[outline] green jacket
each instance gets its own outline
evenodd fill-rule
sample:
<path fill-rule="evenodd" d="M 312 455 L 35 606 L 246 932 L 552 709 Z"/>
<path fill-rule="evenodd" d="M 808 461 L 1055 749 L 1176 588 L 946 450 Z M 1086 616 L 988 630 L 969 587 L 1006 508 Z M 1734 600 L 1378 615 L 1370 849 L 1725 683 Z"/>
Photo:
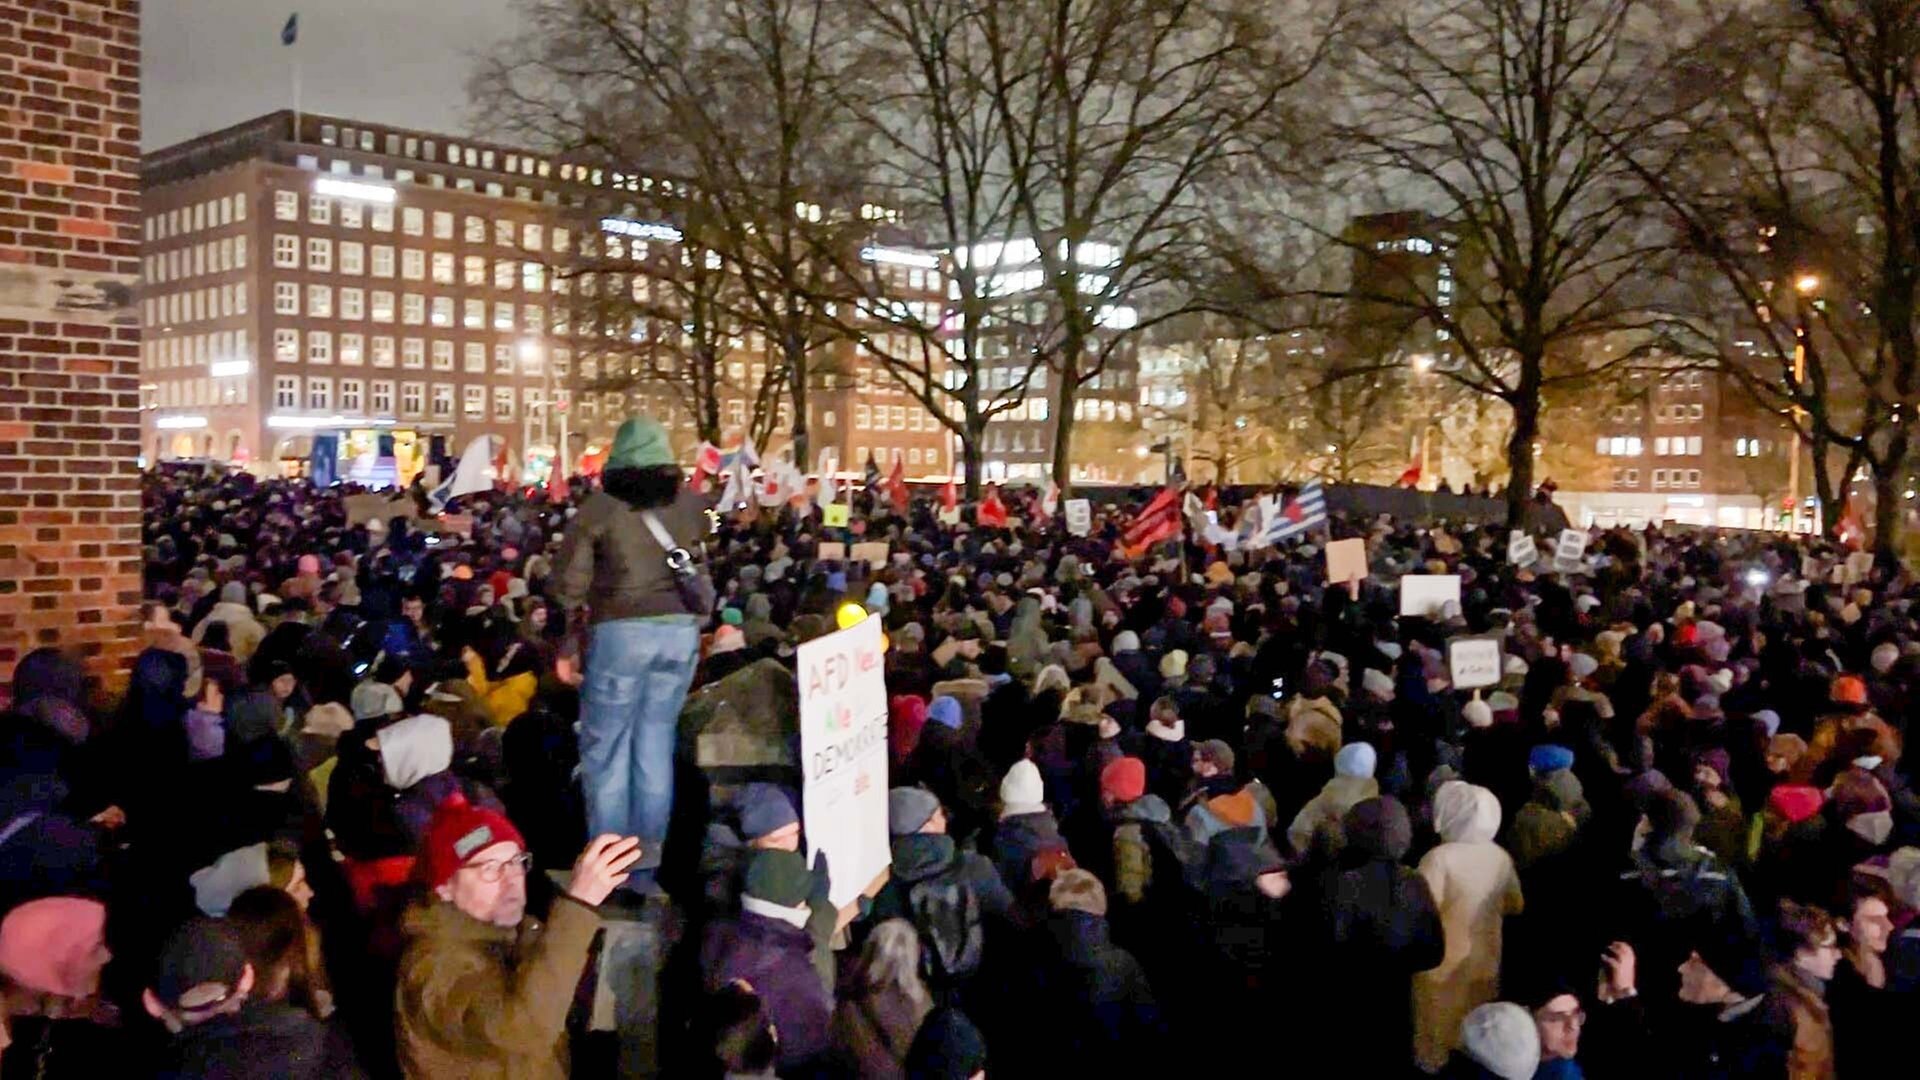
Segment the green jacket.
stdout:
<path fill-rule="evenodd" d="M 408 912 L 403 925 L 411 939 L 401 961 L 396 992 L 396 1021 L 400 1064 L 405 1077 L 468 1080 L 566 1078 L 570 1069 L 565 1023 L 601 920 L 593 910 L 565 896 L 558 898 L 545 927 L 529 917 L 513 928 L 495 927 L 472 918 L 448 902 L 438 900 Z"/>

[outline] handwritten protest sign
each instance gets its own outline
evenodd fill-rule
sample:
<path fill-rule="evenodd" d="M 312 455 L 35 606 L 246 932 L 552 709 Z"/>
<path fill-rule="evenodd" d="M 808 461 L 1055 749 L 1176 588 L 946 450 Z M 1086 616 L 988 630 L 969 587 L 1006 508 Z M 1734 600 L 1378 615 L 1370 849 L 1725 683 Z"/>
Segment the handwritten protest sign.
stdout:
<path fill-rule="evenodd" d="M 1461 576 L 1455 575 L 1407 575 L 1400 579 L 1401 595 L 1400 615 L 1438 619 L 1443 606 L 1450 602 L 1457 604 L 1461 596 Z"/>
<path fill-rule="evenodd" d="M 1065 517 L 1066 529 L 1070 534 L 1083 537 L 1090 534 L 1092 521 L 1090 501 L 1084 498 L 1068 499 L 1065 504 Z"/>
<path fill-rule="evenodd" d="M 889 545 L 885 542 L 865 542 L 852 545 L 848 553 L 849 562 L 866 561 L 871 568 L 877 569 L 886 565 L 889 555 Z"/>
<path fill-rule="evenodd" d="M 828 560 L 843 561 L 847 560 L 847 545 L 839 542 L 829 542 L 823 541 L 818 546 L 817 559 L 824 561 Z"/>
<path fill-rule="evenodd" d="M 1532 566 L 1538 562 L 1539 555 L 1536 543 L 1532 536 L 1520 530 L 1513 530 L 1510 535 L 1508 550 L 1508 562 L 1517 568 L 1524 569 Z"/>
<path fill-rule="evenodd" d="M 831 902 L 842 908 L 854 903 L 872 881 L 890 866 L 887 771 L 887 712 L 881 620 L 870 616 L 854 626 L 799 644 L 796 657 L 802 761 L 804 766 L 803 819 L 810 848 L 808 859 L 824 849 L 832 871 Z"/>
<path fill-rule="evenodd" d="M 1497 685 L 1501 681 L 1503 664 L 1500 641 L 1497 636 L 1470 636 L 1450 639 L 1447 644 L 1450 677 L 1455 690 L 1465 690 Z"/>

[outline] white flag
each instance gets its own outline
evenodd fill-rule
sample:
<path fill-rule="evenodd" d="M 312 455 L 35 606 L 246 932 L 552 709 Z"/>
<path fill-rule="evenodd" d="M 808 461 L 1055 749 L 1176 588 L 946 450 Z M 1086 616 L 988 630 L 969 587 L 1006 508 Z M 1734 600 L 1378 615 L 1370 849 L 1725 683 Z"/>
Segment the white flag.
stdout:
<path fill-rule="evenodd" d="M 474 438 L 465 449 L 452 475 L 429 495 L 430 507 L 436 514 L 452 499 L 465 494 L 489 490 L 493 487 L 494 477 L 492 442 L 493 436 L 481 435 Z"/>

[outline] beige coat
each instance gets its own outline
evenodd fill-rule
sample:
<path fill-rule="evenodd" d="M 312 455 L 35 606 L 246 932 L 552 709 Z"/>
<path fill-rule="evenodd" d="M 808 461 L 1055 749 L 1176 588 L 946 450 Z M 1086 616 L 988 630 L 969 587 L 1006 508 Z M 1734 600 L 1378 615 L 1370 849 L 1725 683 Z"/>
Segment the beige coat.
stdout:
<path fill-rule="evenodd" d="M 1445 954 L 1440 966 L 1412 977 L 1416 1060 L 1428 1073 L 1440 1070 L 1456 1046 L 1462 1022 L 1473 1008 L 1497 999 L 1502 946 L 1502 919 L 1523 909 L 1520 881 L 1509 855 L 1493 841 L 1501 820 L 1500 805 L 1488 789 L 1452 780 L 1439 788 L 1434 803 L 1435 826 L 1443 842 L 1420 861 L 1419 872 L 1427 880 L 1439 909 L 1445 937 Z"/>

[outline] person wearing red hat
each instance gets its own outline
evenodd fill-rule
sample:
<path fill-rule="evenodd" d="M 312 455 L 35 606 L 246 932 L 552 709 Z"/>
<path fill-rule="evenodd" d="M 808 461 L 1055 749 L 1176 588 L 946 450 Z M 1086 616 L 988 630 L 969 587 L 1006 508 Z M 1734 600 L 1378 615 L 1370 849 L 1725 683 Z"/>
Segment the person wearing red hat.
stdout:
<path fill-rule="evenodd" d="M 457 794 L 435 810 L 417 862 L 430 899 L 408 913 L 405 926 L 411 941 L 400 963 L 396 1007 L 400 1064 L 407 1077 L 566 1077 L 570 1067 L 564 1024 L 600 921 L 595 909 L 623 880 L 640 855 L 638 839 L 604 834 L 587 843 L 545 925 L 526 917 L 526 876 L 532 860 L 517 829 L 504 815 L 471 804 Z"/>

